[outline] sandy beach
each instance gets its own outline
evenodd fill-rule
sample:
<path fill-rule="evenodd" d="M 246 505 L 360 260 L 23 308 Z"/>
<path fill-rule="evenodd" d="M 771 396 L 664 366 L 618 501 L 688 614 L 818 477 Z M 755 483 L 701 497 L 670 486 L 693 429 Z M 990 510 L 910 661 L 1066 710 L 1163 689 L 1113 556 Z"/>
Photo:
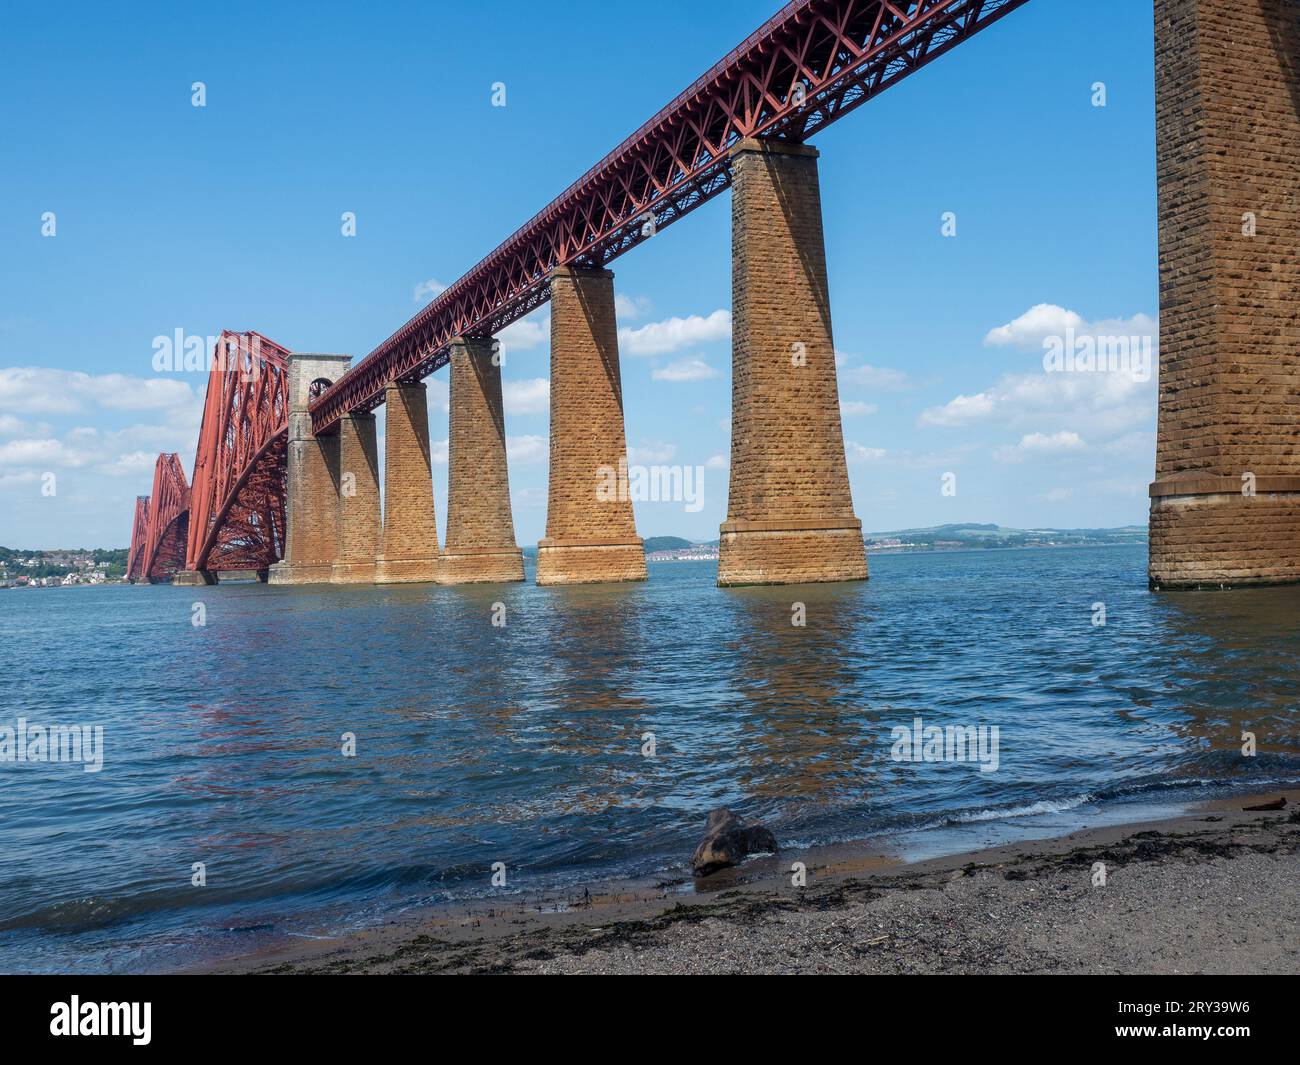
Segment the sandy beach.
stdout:
<path fill-rule="evenodd" d="M 555 974 L 974 973 L 1214 974 L 1300 973 L 1300 914 L 1295 905 L 1300 877 L 1300 791 L 1207 803 L 1177 818 L 1081 831 L 1063 837 L 904 864 L 864 844 L 764 858 L 697 882 L 692 893 L 673 883 L 581 894 L 578 898 L 522 898 L 450 908 L 331 940 L 299 940 L 276 949 L 202 968 L 215 973 L 479 973 Z M 1282 794 L 1289 800 L 1282 812 L 1246 812 L 1241 808 L 1277 799 Z M 789 866 L 794 859 L 807 863 L 807 886 L 793 888 Z M 1105 885 L 1096 884 L 1099 862 L 1105 866 Z"/>

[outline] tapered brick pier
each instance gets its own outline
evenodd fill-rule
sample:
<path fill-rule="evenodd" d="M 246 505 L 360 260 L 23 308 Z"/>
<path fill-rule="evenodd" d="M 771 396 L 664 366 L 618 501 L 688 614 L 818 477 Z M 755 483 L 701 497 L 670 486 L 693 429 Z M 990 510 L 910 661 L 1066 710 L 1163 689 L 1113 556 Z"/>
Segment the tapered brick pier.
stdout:
<path fill-rule="evenodd" d="M 337 553 L 338 535 L 339 437 L 338 433 L 318 438 L 313 435 L 309 408 L 312 386 L 315 382 L 333 383 L 347 371 L 351 357 L 344 355 L 294 353 L 289 356 L 289 402 L 286 483 L 286 523 L 284 559 L 269 568 L 268 579 L 271 584 L 305 584 L 330 582 Z"/>
<path fill-rule="evenodd" d="M 523 557 L 515 541 L 510 497 L 500 369 L 492 338 L 459 338 L 450 344 L 449 478 L 447 528 L 440 580 L 450 584 L 523 581 L 524 577 Z"/>
<path fill-rule="evenodd" d="M 1291 0 L 1156 0 L 1157 141 L 1160 265 L 1160 384 L 1156 479 L 1151 488 L 1149 580 L 1154 588 L 1265 584 L 1300 580 L 1300 5 Z"/>
<path fill-rule="evenodd" d="M 432 485 L 426 387 L 423 383 L 409 384 L 390 383 L 385 390 L 385 445 L 383 526 L 375 572 L 375 583 L 408 583 L 437 581 L 440 574 L 440 553 L 436 529 Z"/>
<path fill-rule="evenodd" d="M 778 584 L 866 579 L 867 567 L 860 521 L 854 516 L 842 435 L 827 283 L 816 150 L 808 146 L 745 139 L 733 147 L 733 361 L 732 444 L 727 519 L 721 526 L 719 585 Z"/>
<path fill-rule="evenodd" d="M 381 509 L 378 453 L 375 416 L 367 412 L 353 412 L 340 420 L 339 444 L 338 549 L 332 572 L 333 583 L 371 583 L 375 579 L 376 559 L 381 533 Z"/>
<path fill-rule="evenodd" d="M 642 542 L 636 533 L 632 504 L 626 486 L 626 447 L 612 272 L 559 268 L 551 278 L 550 470 L 546 536 L 538 544 L 537 583 L 543 585 L 646 580 L 647 570 Z"/>

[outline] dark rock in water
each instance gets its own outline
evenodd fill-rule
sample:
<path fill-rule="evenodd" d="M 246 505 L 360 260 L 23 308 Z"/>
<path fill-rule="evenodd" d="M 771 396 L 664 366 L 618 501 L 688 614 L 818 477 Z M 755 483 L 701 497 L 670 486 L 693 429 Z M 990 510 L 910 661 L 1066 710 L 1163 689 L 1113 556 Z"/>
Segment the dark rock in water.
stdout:
<path fill-rule="evenodd" d="M 692 865 L 695 876 L 705 876 L 720 869 L 738 864 L 749 854 L 778 851 L 778 847 L 773 834 L 761 825 L 746 826 L 741 819 L 726 808 L 712 810 L 708 815 L 705 835 L 693 855 Z"/>
<path fill-rule="evenodd" d="M 1284 809 L 1287 803 L 1285 796 L 1283 796 L 1272 802 L 1256 805 L 1241 808 L 1247 812 L 1270 811 L 1276 811 Z"/>

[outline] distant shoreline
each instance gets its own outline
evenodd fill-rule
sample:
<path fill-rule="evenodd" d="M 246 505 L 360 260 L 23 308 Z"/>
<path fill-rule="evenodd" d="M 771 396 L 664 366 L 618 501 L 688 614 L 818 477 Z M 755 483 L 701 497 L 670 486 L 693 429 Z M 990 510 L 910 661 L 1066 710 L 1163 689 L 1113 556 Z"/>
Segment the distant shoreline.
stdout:
<path fill-rule="evenodd" d="M 1147 547 L 1146 541 L 1099 543 L 1024 544 L 1006 546 L 979 545 L 963 546 L 952 545 L 938 546 L 882 547 L 866 543 L 868 556 L 891 555 L 912 555 L 1076 549 L 1091 549 L 1133 547 Z M 123 579 L 112 578 L 97 582 L 79 582 L 68 585 L 56 583 L 46 585 L 30 584 L 0 583 L 0 591 L 27 589 L 49 590 L 58 588 L 105 587 L 131 586 Z M 651 564 L 689 562 L 718 562 L 717 555 L 706 558 L 692 557 L 694 553 L 684 548 L 680 556 L 666 552 L 647 553 L 647 562 Z M 523 549 L 525 557 L 535 559 L 536 547 Z M 223 582 L 224 583 L 256 583 L 251 581 Z M 161 581 L 161 585 L 170 585 L 169 581 Z"/>
<path fill-rule="evenodd" d="M 961 546 L 912 546 L 908 547 L 876 546 L 867 541 L 866 549 L 869 556 L 882 555 L 915 555 L 957 553 L 998 552 L 1030 550 L 1087 549 L 1133 547 L 1148 547 L 1146 540 L 1132 542 L 1036 544 L 1021 544 L 1006 546 L 981 545 Z M 656 552 L 660 557 L 647 556 L 647 561 L 653 563 L 691 561 L 709 561 L 716 562 L 718 558 L 701 559 L 686 557 L 662 557 L 666 552 Z M 690 555 L 690 549 L 682 549 L 682 555 Z"/>
<path fill-rule="evenodd" d="M 1005 551 L 1114 548 L 1127 547 L 1148 547 L 1147 541 L 1133 542 L 1050 544 L 1023 544 L 1007 546 L 981 545 L 977 546 L 909 547 L 880 547 L 867 544 L 868 554 L 905 554 L 909 555 L 943 553 L 1001 552 Z"/>

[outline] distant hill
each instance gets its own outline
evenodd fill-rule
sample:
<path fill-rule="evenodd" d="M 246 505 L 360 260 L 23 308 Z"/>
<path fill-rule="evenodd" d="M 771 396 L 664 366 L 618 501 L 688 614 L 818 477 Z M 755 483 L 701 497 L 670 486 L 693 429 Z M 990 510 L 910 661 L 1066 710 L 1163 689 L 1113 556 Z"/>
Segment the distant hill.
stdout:
<path fill-rule="evenodd" d="M 1145 544 L 1149 536 L 1146 526 L 1082 529 L 1021 529 L 989 523 L 952 523 L 932 527 L 868 533 L 863 535 L 868 547 L 876 550 L 977 549 L 1020 547 L 1087 546 L 1118 544 Z M 643 539 L 646 553 L 683 550 L 695 546 L 718 546 L 717 538 L 710 541 L 690 540 L 675 536 L 654 536 Z M 536 557 L 536 546 L 527 546 L 522 550 L 527 557 Z"/>
<path fill-rule="evenodd" d="M 692 546 L 693 541 L 673 536 L 657 536 L 643 539 L 645 552 L 652 552 L 684 549 Z"/>
<path fill-rule="evenodd" d="M 1147 543 L 1148 533 L 1146 526 L 1129 526 L 1116 528 L 1054 529 L 1049 528 L 1023 529 L 999 526 L 995 524 L 956 523 L 924 528 L 918 528 L 866 534 L 865 538 L 869 545 L 923 548 L 944 547 L 977 548 L 1031 546 L 1054 546 Z"/>

